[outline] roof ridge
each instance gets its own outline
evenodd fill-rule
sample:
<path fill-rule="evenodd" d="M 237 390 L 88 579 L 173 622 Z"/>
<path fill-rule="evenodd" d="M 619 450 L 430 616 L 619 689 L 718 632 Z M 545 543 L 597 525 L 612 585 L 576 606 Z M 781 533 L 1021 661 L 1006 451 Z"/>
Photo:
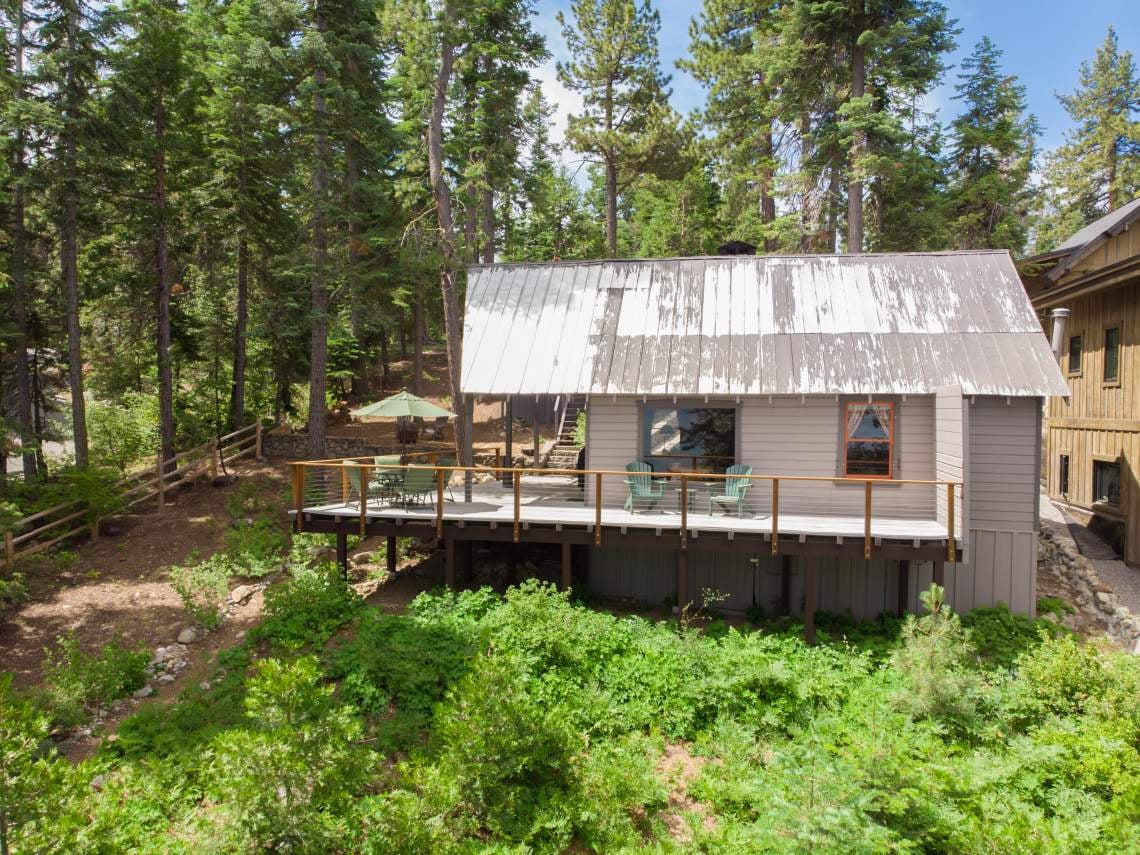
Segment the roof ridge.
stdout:
<path fill-rule="evenodd" d="M 754 262 L 770 260 L 822 260 L 826 259 L 849 260 L 907 257 L 980 256 L 994 255 L 1011 256 L 1007 249 L 979 249 L 959 250 L 873 252 L 863 253 L 779 253 L 748 255 L 719 255 L 673 256 L 642 258 L 561 259 L 550 261 L 526 260 L 522 261 L 473 262 L 466 265 L 466 269 L 484 269 L 501 267 L 613 264 L 637 264 L 671 262 L 692 262 L 722 260 L 742 262 Z"/>

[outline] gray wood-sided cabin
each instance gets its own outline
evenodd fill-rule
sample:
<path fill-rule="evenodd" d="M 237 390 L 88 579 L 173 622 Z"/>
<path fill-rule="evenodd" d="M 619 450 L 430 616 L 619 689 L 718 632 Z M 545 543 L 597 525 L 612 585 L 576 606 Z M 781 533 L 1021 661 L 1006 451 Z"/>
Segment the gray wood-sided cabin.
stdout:
<path fill-rule="evenodd" d="M 466 395 L 577 399 L 587 410 L 586 473 L 576 478 L 577 496 L 540 490 L 540 474 L 526 476 L 514 499 L 513 536 L 585 544 L 579 573 L 596 593 L 654 603 L 696 599 L 706 587 L 729 595 L 721 609 L 800 612 L 806 605 L 863 617 L 918 608 L 917 594 L 940 578 L 956 610 L 1004 602 L 1017 612 L 1034 613 L 1043 397 L 1069 392 L 1008 253 L 990 251 L 836 256 L 752 256 L 471 266 L 468 270 L 462 376 Z M 749 488 L 739 506 L 725 510 L 708 500 L 724 490 L 723 472 L 732 464 L 752 467 Z M 621 474 L 633 460 L 650 465 L 655 502 L 627 507 L 630 489 Z M 459 502 L 439 509 L 440 529 L 496 527 L 493 512 L 465 512 Z"/>

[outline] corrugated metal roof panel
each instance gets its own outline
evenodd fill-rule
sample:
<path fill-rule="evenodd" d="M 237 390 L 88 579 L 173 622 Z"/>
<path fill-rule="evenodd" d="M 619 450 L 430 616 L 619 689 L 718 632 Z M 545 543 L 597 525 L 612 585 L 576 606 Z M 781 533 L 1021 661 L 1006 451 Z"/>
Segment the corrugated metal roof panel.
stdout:
<path fill-rule="evenodd" d="M 760 256 L 473 266 L 468 276 L 463 369 L 464 391 L 480 394 L 756 395 L 858 393 L 931 393 L 943 386 L 960 386 L 964 393 L 1020 396 L 1065 395 L 1068 391 L 1008 255 L 1004 251 L 840 256 Z"/>

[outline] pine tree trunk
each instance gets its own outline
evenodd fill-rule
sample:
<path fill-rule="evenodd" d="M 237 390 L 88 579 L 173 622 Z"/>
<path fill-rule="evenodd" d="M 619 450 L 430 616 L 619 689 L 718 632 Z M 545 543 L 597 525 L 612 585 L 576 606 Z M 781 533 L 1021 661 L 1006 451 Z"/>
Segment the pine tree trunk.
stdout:
<path fill-rule="evenodd" d="M 26 278 L 27 239 L 24 188 L 26 169 L 24 128 L 18 123 L 12 148 L 12 214 L 9 271 L 12 290 L 14 319 L 16 329 L 15 352 L 15 369 L 17 393 L 17 428 L 21 439 L 23 473 L 26 481 L 35 480 L 38 469 L 34 438 L 32 404 L 32 380 L 28 357 L 28 310 L 29 297 Z M 16 100 L 25 98 L 24 77 L 24 9 L 22 0 L 17 0 L 14 10 L 13 33 L 15 62 Z"/>
<path fill-rule="evenodd" d="M 800 145 L 799 164 L 800 173 L 804 181 L 800 214 L 800 249 L 804 252 L 819 251 L 815 248 L 818 241 L 821 228 L 822 206 L 817 210 L 812 210 L 815 203 L 813 198 L 816 187 L 808 183 L 808 177 L 814 152 L 814 140 L 811 134 L 811 115 L 805 112 L 801 116 L 799 120 Z"/>
<path fill-rule="evenodd" d="M 166 214 L 167 203 L 165 149 L 166 116 L 163 92 L 156 92 L 154 117 L 155 127 L 154 186 L 156 305 L 156 355 L 159 386 L 160 427 L 160 446 L 164 463 L 174 457 L 173 382 L 172 378 L 170 312 L 170 290 Z"/>
<path fill-rule="evenodd" d="M 67 102 L 64 126 L 61 133 L 64 177 L 63 220 L 61 230 L 61 270 L 64 287 L 68 341 L 69 380 L 71 401 L 75 462 L 80 468 L 87 465 L 89 455 L 85 413 L 81 334 L 79 314 L 78 245 L 79 174 L 76 149 L 76 124 L 79 118 L 79 102 L 81 95 L 75 76 L 74 53 L 79 50 L 79 9 L 77 4 L 72 3 L 67 6 L 67 33 L 69 52 L 65 86 Z"/>
<path fill-rule="evenodd" d="M 614 153 L 611 149 L 605 155 L 605 193 L 606 215 L 606 240 L 609 257 L 616 258 L 617 254 L 617 172 Z M 614 104 L 613 81 L 607 81 L 604 108 L 604 119 L 607 135 L 613 132 L 614 118 L 613 114 Z"/>
<path fill-rule="evenodd" d="M 771 165 L 774 151 L 772 124 L 771 122 L 761 135 L 761 155 L 765 164 L 761 174 L 761 222 L 766 226 L 772 224 L 776 217 L 776 200 L 773 191 L 774 171 Z M 778 247 L 778 239 L 767 235 L 764 240 L 764 250 L 769 253 L 775 252 Z"/>
<path fill-rule="evenodd" d="M 390 375 L 390 362 L 388 328 L 385 324 L 379 327 L 379 339 L 382 374 L 382 389 L 389 389 Z"/>
<path fill-rule="evenodd" d="M 310 388 L 308 425 L 309 453 L 314 458 L 325 457 L 328 311 L 327 269 L 327 214 L 326 207 L 328 156 L 327 133 L 325 126 L 327 109 L 324 89 L 326 82 L 326 70 L 318 66 L 315 70 L 314 119 L 316 128 L 314 141 L 312 239 L 313 276 L 311 286 L 311 306 L 312 314 L 310 356 Z M 321 3 L 317 2 L 315 8 L 315 22 L 318 32 L 325 32 Z"/>
<path fill-rule="evenodd" d="M 413 302 L 413 365 L 412 388 L 413 394 L 422 395 L 425 326 L 423 284 L 417 280 L 414 287 Z"/>
<path fill-rule="evenodd" d="M 350 131 L 345 141 L 345 177 L 347 201 L 348 293 L 353 296 L 350 317 L 351 331 L 357 346 L 357 354 L 354 364 L 351 389 L 353 397 L 360 400 L 369 396 L 368 359 L 367 351 L 370 340 L 365 331 L 364 316 L 365 304 L 359 269 L 361 262 L 360 239 L 360 222 L 361 206 L 360 202 L 359 143 L 354 133 Z M 356 61 L 350 57 L 346 63 L 348 84 L 355 82 L 358 72 Z"/>
<path fill-rule="evenodd" d="M 441 236 L 440 247 L 442 257 L 441 274 L 441 291 L 447 349 L 449 382 L 453 410 L 461 410 L 463 403 L 461 380 L 461 364 L 462 328 L 455 271 L 455 234 L 450 192 L 443 171 L 444 163 L 442 137 L 447 95 L 454 59 L 454 51 L 450 31 L 454 16 L 454 10 L 447 4 L 444 11 L 444 31 L 441 38 L 440 63 L 434 86 L 427 132 L 429 173 Z M 453 421 L 457 455 L 460 465 L 467 466 L 471 463 L 468 451 L 467 422 L 460 411 L 460 417 Z"/>
<path fill-rule="evenodd" d="M 246 341 L 246 333 L 248 317 L 248 285 L 250 261 L 248 243 L 246 237 L 243 233 L 239 240 L 237 258 L 237 275 L 234 335 L 232 352 L 233 360 L 230 405 L 230 429 L 235 431 L 243 425 L 245 411 L 245 381 L 247 354 Z"/>
<path fill-rule="evenodd" d="M 494 206 L 494 192 L 489 186 L 483 189 L 482 206 L 483 246 L 482 250 L 484 263 L 491 264 L 495 262 L 496 244 L 496 214 Z"/>
<path fill-rule="evenodd" d="M 866 133 L 858 129 L 853 135 L 849 166 L 851 178 L 848 183 L 848 229 L 847 252 L 862 253 L 864 232 L 863 215 L 863 181 L 855 177 L 860 167 L 860 161 L 866 145 Z M 852 99 L 861 98 L 865 93 L 865 47 L 858 42 L 864 25 L 863 0 L 857 0 L 858 11 L 855 18 L 854 37 L 851 47 Z"/>

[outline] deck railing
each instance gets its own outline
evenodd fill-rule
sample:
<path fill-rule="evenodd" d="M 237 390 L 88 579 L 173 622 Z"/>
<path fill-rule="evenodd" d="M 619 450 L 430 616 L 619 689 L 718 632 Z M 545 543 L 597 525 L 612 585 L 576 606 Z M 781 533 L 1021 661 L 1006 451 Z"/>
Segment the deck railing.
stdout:
<path fill-rule="evenodd" d="M 450 494 L 458 489 L 464 494 L 459 501 L 481 501 L 493 493 L 502 507 L 510 506 L 509 520 L 516 543 L 529 518 L 523 513 L 524 498 L 533 503 L 550 499 L 591 510 L 595 545 L 601 545 L 603 525 L 623 525 L 615 520 L 619 500 L 628 500 L 630 471 L 602 469 L 535 469 L 514 467 L 439 465 L 438 457 L 420 462 L 397 465 L 377 465 L 373 458 L 345 458 L 293 463 L 293 502 L 297 527 L 304 528 L 304 509 L 354 507 L 364 534 L 369 512 L 381 511 L 385 504 L 433 511 L 437 534 L 442 537 Z M 895 499 L 891 507 L 899 508 L 897 488 L 914 488 L 931 509 L 929 518 L 944 516 L 947 561 L 955 561 L 958 537 L 955 518 L 956 501 L 964 489 L 961 481 L 773 474 L 732 475 L 725 473 L 646 473 L 647 492 L 658 497 L 655 504 L 673 505 L 666 492 L 675 496 L 675 510 L 664 511 L 676 515 L 681 549 L 688 549 L 694 498 L 709 498 L 707 519 L 714 515 L 710 489 L 735 478 L 748 482 L 749 488 L 737 512 L 743 518 L 763 518 L 771 535 L 771 554 L 778 554 L 781 512 L 786 512 L 790 492 L 800 511 L 823 517 L 862 517 L 863 556 L 870 559 L 873 549 L 876 493 Z M 858 512 L 842 515 L 832 510 L 821 514 L 810 495 L 811 489 L 833 486 L 854 490 L 861 487 L 861 503 L 850 501 L 844 492 L 842 501 Z M 366 484 L 367 501 L 359 501 L 359 484 Z M 939 494 L 944 501 L 944 511 L 937 512 Z M 404 487 L 414 483 L 414 495 Z"/>

